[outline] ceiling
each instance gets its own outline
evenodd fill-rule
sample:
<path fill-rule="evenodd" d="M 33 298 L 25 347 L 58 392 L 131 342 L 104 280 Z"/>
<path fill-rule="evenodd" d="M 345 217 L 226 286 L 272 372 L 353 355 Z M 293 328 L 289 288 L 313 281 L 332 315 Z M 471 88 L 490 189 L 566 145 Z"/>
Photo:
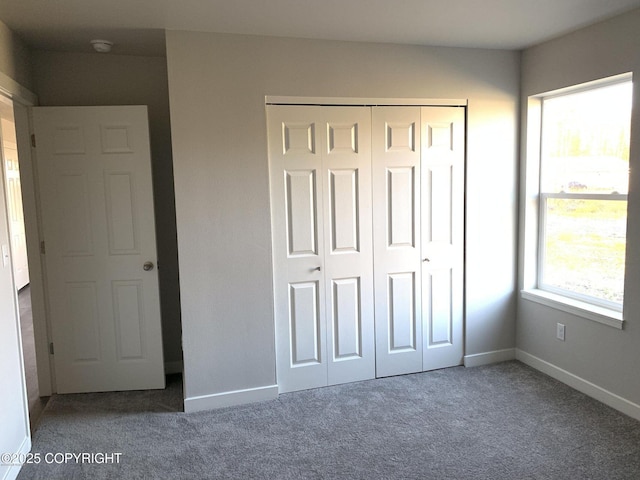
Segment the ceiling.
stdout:
<path fill-rule="evenodd" d="M 164 29 L 267 35 L 324 39 L 427 45 L 507 49 L 521 49 L 638 7 L 640 0 L 109 0 L 0 0 L 0 19 L 31 46 L 38 49 L 73 51 L 92 51 L 88 41 L 95 38 L 105 38 L 114 42 L 114 53 L 140 55 L 164 55 Z"/>

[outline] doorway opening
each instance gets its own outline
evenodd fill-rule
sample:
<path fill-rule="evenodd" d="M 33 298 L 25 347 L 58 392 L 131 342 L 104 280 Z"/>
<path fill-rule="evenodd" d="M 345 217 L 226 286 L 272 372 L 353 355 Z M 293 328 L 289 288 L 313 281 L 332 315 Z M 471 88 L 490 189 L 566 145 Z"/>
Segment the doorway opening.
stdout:
<path fill-rule="evenodd" d="M 48 401 L 48 397 L 41 397 L 38 382 L 38 378 L 30 282 L 22 194 L 13 101 L 0 95 L 0 137 L 1 141 L 0 156 L 3 167 L 9 226 L 11 257 L 14 282 L 19 302 L 20 328 L 23 350 L 23 357 L 31 430 L 34 431 L 41 414 Z"/>

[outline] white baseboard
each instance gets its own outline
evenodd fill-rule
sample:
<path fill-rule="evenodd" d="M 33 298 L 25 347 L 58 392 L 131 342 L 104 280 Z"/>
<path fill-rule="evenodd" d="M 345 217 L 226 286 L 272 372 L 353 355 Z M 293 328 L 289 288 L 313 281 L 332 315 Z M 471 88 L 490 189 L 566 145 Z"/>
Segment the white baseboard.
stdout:
<path fill-rule="evenodd" d="M 464 356 L 464 367 L 473 367 L 497 363 L 505 361 L 514 360 L 516 357 L 515 347 L 506 349 Z"/>
<path fill-rule="evenodd" d="M 640 421 L 640 405 L 632 402 L 603 388 L 552 364 L 526 352 L 516 348 L 516 359 L 589 396 L 631 417 Z"/>
<path fill-rule="evenodd" d="M 183 371 L 183 362 L 181 361 L 175 361 L 171 362 L 165 362 L 164 364 L 165 374 L 167 375 L 171 374 L 182 373 Z"/>
<path fill-rule="evenodd" d="M 0 466 L 0 475 L 3 480 L 15 480 L 18 476 L 21 469 L 21 465 L 12 465 L 3 471 L 3 467 Z M 24 439 L 19 449 L 15 452 L 9 452 L 12 453 L 17 453 L 21 457 L 25 455 L 30 452 L 31 448 L 31 439 L 27 435 Z M 8 453 L 6 452 L 0 452 L 1 453 Z"/>
<path fill-rule="evenodd" d="M 270 386 L 260 387 L 249 389 L 225 392 L 215 394 L 186 398 L 184 402 L 184 408 L 186 413 L 208 410 L 256 402 L 276 399 L 278 396 L 278 385 L 272 385 Z"/>

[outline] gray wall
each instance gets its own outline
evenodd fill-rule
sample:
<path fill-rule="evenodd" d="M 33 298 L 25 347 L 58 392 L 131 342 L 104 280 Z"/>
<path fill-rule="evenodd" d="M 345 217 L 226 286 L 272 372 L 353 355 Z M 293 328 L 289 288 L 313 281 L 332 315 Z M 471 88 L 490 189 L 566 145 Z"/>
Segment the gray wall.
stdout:
<path fill-rule="evenodd" d="M 0 260 L 0 363 L 2 370 L 0 381 L 2 392 L 0 396 L 0 423 L 1 427 L 0 442 L 0 452 L 27 453 L 22 448 L 29 447 L 29 424 L 19 328 L 17 298 L 10 265 L 3 267 Z M 20 40 L 0 21 L 0 72 L 25 87 L 31 84 L 27 50 Z M 0 245 L 9 245 L 9 235 L 5 201 L 5 185 L 2 165 L 0 173 Z M 0 465 L 0 478 L 9 478 L 7 472 L 12 468 L 6 465 Z"/>
<path fill-rule="evenodd" d="M 173 363 L 182 361 L 179 291 L 176 237 L 170 117 L 169 109 L 166 59 L 162 57 L 152 57 L 37 51 L 32 54 L 33 62 L 34 87 L 41 106 L 148 105 L 154 189 L 160 288 L 165 362 Z"/>
<path fill-rule="evenodd" d="M 515 333 L 517 133 L 520 56 L 518 52 L 390 45 L 169 31 L 167 42 L 176 199 L 185 369 L 185 394 L 186 398 L 276 384 L 267 145 L 264 95 L 460 98 L 469 98 L 467 185 L 466 355 L 515 347 Z"/>
<path fill-rule="evenodd" d="M 30 52 L 28 46 L 0 20 L 0 72 L 11 78 L 22 86 L 33 91 L 32 76 L 30 60 Z"/>
<path fill-rule="evenodd" d="M 633 402 L 640 403 L 640 298 L 638 291 L 640 283 L 640 214 L 640 84 L 637 80 L 640 75 L 640 9 L 629 13 L 584 29 L 524 51 L 522 59 L 522 100 L 524 125 L 521 131 L 526 132 L 526 100 L 528 96 L 621 73 L 632 71 L 635 78 L 630 160 L 631 170 L 628 211 L 626 275 L 624 315 L 625 325 L 622 331 L 522 299 L 518 302 L 517 343 L 518 348 Z M 566 342 L 555 340 L 556 326 L 558 322 L 566 324 Z M 526 150 L 526 136 L 522 137 L 522 152 Z"/>

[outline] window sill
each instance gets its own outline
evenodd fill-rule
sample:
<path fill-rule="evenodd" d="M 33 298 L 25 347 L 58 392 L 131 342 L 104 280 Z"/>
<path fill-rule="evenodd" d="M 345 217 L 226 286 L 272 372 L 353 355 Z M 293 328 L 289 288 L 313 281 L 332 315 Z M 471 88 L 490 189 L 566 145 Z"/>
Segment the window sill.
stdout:
<path fill-rule="evenodd" d="M 521 290 L 521 298 L 537 303 L 606 325 L 619 329 L 623 329 L 623 313 L 603 307 L 592 305 L 588 303 L 545 291 L 534 289 Z"/>

